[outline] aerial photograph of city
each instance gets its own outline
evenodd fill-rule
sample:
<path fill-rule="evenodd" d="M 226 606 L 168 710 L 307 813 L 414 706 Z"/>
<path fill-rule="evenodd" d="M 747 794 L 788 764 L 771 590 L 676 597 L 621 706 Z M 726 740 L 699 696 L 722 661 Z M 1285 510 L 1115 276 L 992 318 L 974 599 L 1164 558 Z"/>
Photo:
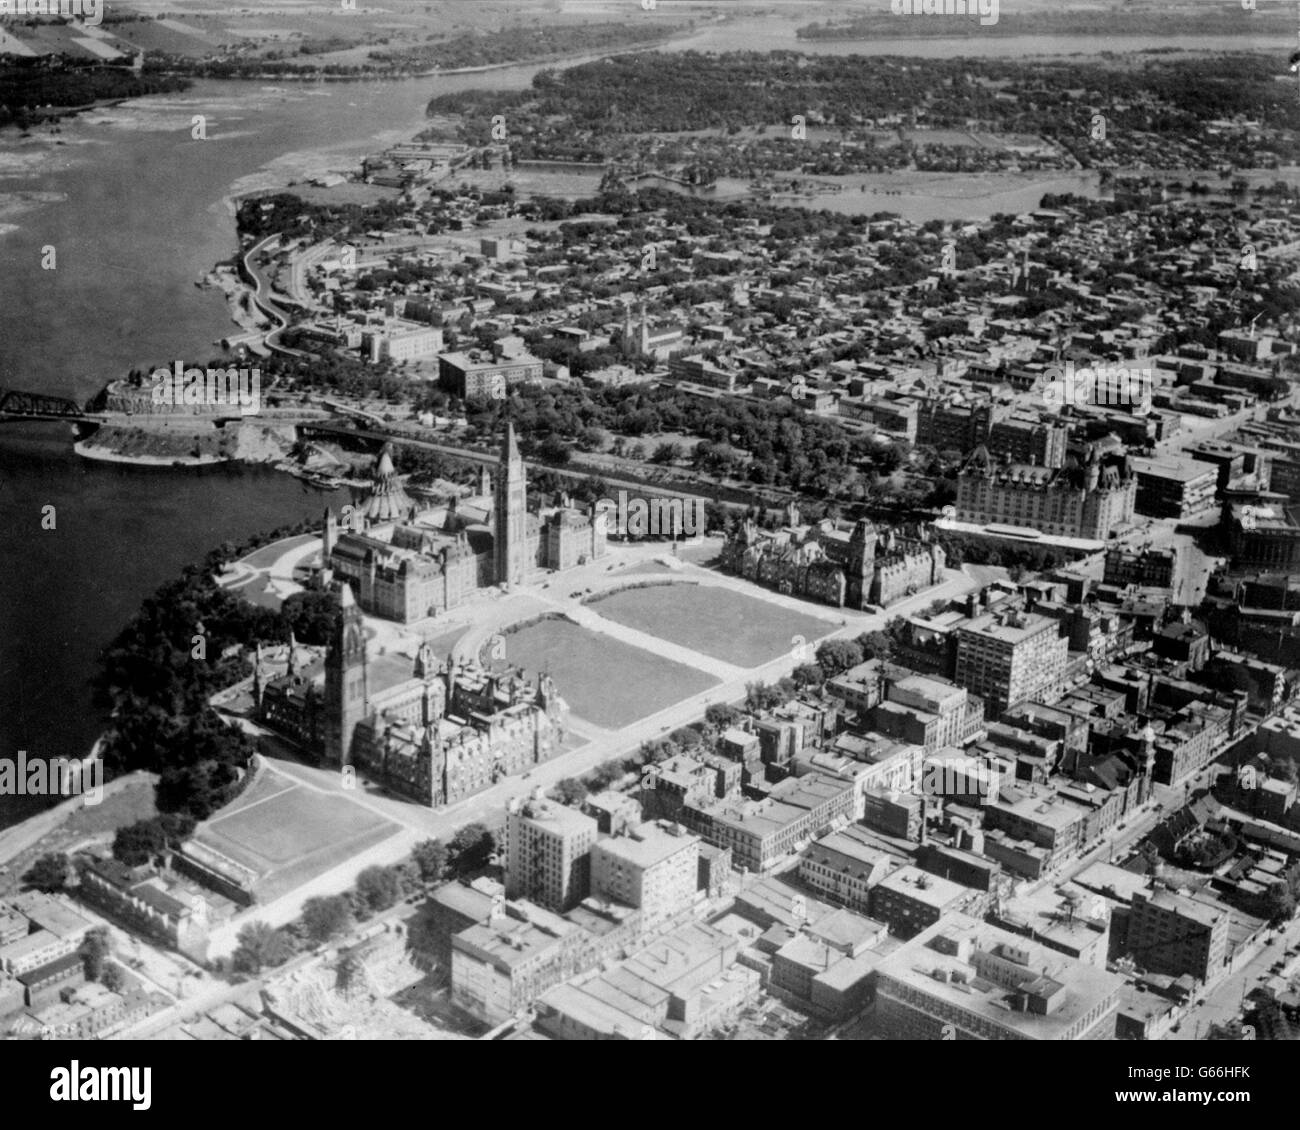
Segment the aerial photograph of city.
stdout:
<path fill-rule="evenodd" d="M 356 1041 L 523 1042 L 867 1042 L 876 1076 L 910 1070 L 917 1041 L 968 1041 L 961 1063 L 1009 1074 L 980 1041 L 1091 1042 L 1069 1073 L 1081 1107 L 1244 1104 L 1295 1092 L 1279 1042 L 1300 1039 L 1300 10 L 1298 0 L 247 0 L 0 0 L 0 1021 L 6 1100 L 192 1111 L 198 1062 L 215 1078 L 271 1065 L 248 1041 L 328 1075 L 288 1045 L 349 1041 L 337 1072 L 361 1070 Z M 1030 1052 L 1027 1087 L 1058 1103 L 1062 1060 Z"/>

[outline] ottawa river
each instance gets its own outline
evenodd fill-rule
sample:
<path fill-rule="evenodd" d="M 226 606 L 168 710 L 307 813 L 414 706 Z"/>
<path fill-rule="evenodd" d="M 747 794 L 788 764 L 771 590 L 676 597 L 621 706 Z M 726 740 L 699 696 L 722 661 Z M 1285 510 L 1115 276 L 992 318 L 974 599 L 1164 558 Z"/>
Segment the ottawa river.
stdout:
<path fill-rule="evenodd" d="M 133 366 L 205 362 L 232 327 L 222 294 L 193 283 L 236 248 L 230 193 L 283 185 L 307 167 L 353 169 L 363 154 L 410 137 L 424 125 L 424 105 L 434 94 L 481 87 L 519 88 L 540 68 L 529 65 L 482 74 L 383 82 L 267 85 L 201 81 L 182 95 L 148 99 L 80 117 L 24 140 L 8 130 L 0 142 L 0 386 L 85 398 Z M 0 422 L 0 751 L 0 757 L 84 757 L 103 726 L 89 695 L 96 657 L 152 591 L 217 545 L 321 513 L 325 497 L 295 479 L 262 468 L 146 468 L 89 462 L 73 454 L 68 425 Z M 991 39 L 938 46 L 932 41 L 824 45 L 794 41 L 792 21 L 779 29 L 740 21 L 732 31 L 716 26 L 673 44 L 673 49 L 766 49 L 931 55 L 937 50 L 1001 54 L 1007 46 Z M 0 796 L 0 828 L 43 806 L 39 798 Z M 1043 54 L 1127 45 L 1041 42 Z M 192 115 L 205 114 L 209 141 L 191 140 Z M 42 529 L 42 507 L 54 506 L 55 529 Z M 56 251 L 55 270 L 42 269 L 43 248 Z M 903 211 L 896 199 L 882 198 L 876 207 Z M 1178 45 L 1222 49 L 1222 42 Z"/>

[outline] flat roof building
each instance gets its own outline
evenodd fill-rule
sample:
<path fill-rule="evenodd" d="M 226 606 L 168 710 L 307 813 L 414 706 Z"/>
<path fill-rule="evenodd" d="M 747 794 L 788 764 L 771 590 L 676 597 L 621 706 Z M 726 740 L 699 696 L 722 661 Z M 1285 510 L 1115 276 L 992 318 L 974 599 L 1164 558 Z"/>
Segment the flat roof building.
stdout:
<path fill-rule="evenodd" d="M 650 928 L 692 907 L 698 884 L 700 839 L 678 824 L 665 821 L 657 823 L 644 823 L 628 828 L 627 832 L 597 841 L 591 852 L 591 877 L 593 893 L 640 909 L 645 927 Z"/>
<path fill-rule="evenodd" d="M 877 968 L 877 1018 L 892 1039 L 1058 1040 L 1113 1040 L 1123 981 L 1120 977 L 958 912 L 934 924 L 884 960 Z"/>
<path fill-rule="evenodd" d="M 590 893 L 590 852 L 597 839 L 598 825 L 590 816 L 551 801 L 534 798 L 522 803 L 513 800 L 508 807 L 505 834 L 505 884 L 507 898 L 526 898 L 546 908 L 561 912 L 570 909 Z"/>

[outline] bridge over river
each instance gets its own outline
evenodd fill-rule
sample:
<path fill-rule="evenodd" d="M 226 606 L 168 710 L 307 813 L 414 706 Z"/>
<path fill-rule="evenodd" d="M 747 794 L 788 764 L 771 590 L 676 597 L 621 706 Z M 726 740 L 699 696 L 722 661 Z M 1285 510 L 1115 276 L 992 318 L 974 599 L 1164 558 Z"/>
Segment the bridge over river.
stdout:
<path fill-rule="evenodd" d="M 105 394 L 103 390 L 84 404 L 69 398 L 15 389 L 0 388 L 0 421 L 19 419 L 35 419 L 101 422 L 109 417 L 102 411 Z"/>

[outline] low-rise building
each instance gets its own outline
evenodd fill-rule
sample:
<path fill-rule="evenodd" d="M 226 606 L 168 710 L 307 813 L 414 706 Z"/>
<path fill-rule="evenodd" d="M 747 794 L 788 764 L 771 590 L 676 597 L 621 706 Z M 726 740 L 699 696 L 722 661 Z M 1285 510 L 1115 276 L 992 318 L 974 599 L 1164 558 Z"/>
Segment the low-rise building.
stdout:
<path fill-rule="evenodd" d="M 871 889 L 870 916 L 888 925 L 892 933 L 903 938 L 911 938 L 947 915 L 959 910 L 979 914 L 985 901 L 979 892 L 911 865 L 899 868 L 886 876 Z"/>
<path fill-rule="evenodd" d="M 869 836 L 854 825 L 823 837 L 809 845 L 801 855 L 798 873 L 801 881 L 827 901 L 865 914 L 869 908 L 872 889 L 887 876 L 897 864 L 897 859 L 877 846 Z"/>
<path fill-rule="evenodd" d="M 877 1017 L 884 1030 L 894 1039 L 1113 1040 L 1123 978 L 962 914 L 956 914 L 927 928 L 877 967 Z"/>
<path fill-rule="evenodd" d="M 788 778 L 773 787 L 769 795 L 761 801 L 723 800 L 696 807 L 688 804 L 682 811 L 683 822 L 710 844 L 731 849 L 735 866 L 752 871 L 765 871 L 810 840 L 834 826 L 851 820 L 857 791 L 855 783 L 813 772 L 799 778 Z"/>

